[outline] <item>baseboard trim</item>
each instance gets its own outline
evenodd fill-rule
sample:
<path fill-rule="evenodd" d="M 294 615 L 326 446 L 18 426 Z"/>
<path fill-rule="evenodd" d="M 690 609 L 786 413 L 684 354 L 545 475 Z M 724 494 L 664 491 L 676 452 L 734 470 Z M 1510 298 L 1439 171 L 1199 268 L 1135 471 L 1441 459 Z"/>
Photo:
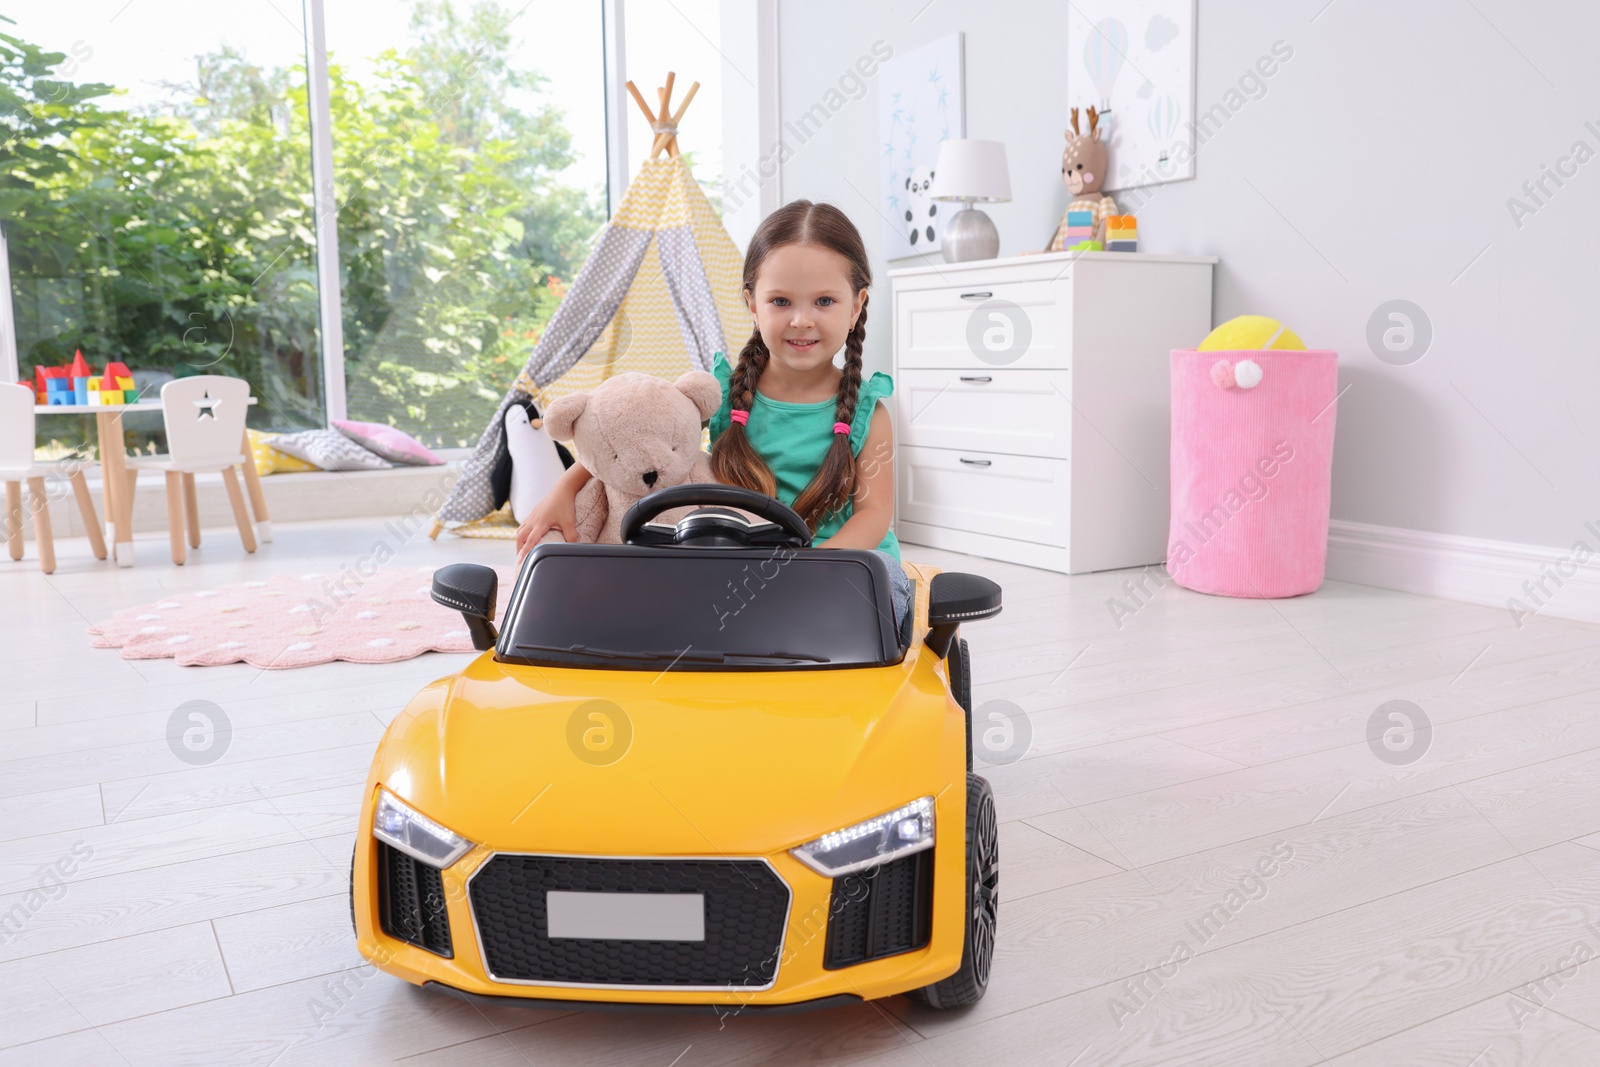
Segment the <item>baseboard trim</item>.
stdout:
<path fill-rule="evenodd" d="M 1496 541 L 1336 520 L 1330 523 L 1327 562 L 1327 578 L 1503 608 L 1520 622 L 1539 614 L 1587 622 L 1600 622 L 1600 519 L 1579 532 L 1572 545 L 1563 549 Z"/>

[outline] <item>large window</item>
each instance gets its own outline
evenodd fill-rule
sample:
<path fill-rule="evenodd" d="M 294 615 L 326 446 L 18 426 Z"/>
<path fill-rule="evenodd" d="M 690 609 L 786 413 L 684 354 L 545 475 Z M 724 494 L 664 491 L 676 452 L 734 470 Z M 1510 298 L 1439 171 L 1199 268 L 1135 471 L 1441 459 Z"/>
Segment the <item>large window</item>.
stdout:
<path fill-rule="evenodd" d="M 0 217 L 9 250 L 19 373 L 69 363 L 79 348 L 98 370 L 109 360 L 127 363 L 149 394 L 168 378 L 215 372 L 246 378 L 262 402 L 249 415 L 253 428 L 285 430 L 324 425 L 330 414 L 399 426 L 437 447 L 471 445 L 528 359 L 608 214 L 608 123 L 627 122 L 626 181 L 648 155 L 652 133 L 625 96 L 607 100 L 606 31 L 601 0 L 318 0 L 220 5 L 204 0 L 86 0 L 9 6 L 0 21 Z M 679 145 L 716 205 L 722 176 L 720 1 L 610 4 L 623 11 L 625 69 L 651 102 L 668 69 L 676 70 L 675 104 L 700 81 Z M 307 90 L 322 63 L 309 63 L 306 19 L 320 13 L 324 30 L 333 195 L 317 201 L 313 180 L 321 95 Z M 41 418 L 42 458 L 88 448 L 87 418 Z M 161 446 L 159 416 L 129 417 L 139 448 Z M 339 259 L 319 264 L 318 223 L 332 215 Z M 325 318 L 336 308 L 341 344 L 324 354 Z"/>
<path fill-rule="evenodd" d="M 14 14 L 0 25 L 0 204 L 9 250 L 19 372 L 31 382 L 35 366 L 68 364 L 79 349 L 98 371 L 108 361 L 124 362 L 152 390 L 171 377 L 220 372 L 248 379 L 260 400 L 251 423 L 295 428 L 323 423 L 302 25 L 298 5 L 219 5 L 192 0 L 162 0 L 116 13 L 117 4 L 8 4 Z M 39 439 L 45 457 L 85 449 L 93 424 L 85 418 L 41 417 Z M 137 416 L 128 422 L 143 447 L 159 434 L 159 416 Z"/>
<path fill-rule="evenodd" d="M 383 0 L 357 4 L 326 0 L 326 16 L 342 292 L 346 395 L 350 418 L 397 425 L 436 446 L 473 444 L 523 366 L 606 216 L 605 94 L 601 10 L 599 3 L 517 3 Z"/>

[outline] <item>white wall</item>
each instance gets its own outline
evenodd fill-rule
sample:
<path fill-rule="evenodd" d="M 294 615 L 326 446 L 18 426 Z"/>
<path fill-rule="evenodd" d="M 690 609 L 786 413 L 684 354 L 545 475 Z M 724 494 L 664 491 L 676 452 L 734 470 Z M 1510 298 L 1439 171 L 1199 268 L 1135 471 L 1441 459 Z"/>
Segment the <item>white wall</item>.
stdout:
<path fill-rule="evenodd" d="M 725 0 L 721 6 L 721 37 L 723 204 L 722 223 L 742 251 L 762 219 L 781 205 L 776 159 L 766 160 L 767 178 L 762 179 L 763 157 L 772 141 L 778 124 L 776 30 L 777 0 Z"/>
<path fill-rule="evenodd" d="M 1568 549 L 1600 514 L 1600 157 L 1589 161 L 1518 225 L 1506 203 L 1533 181 L 1581 142 L 1600 153 L 1600 4 L 1490 0 L 1200 0 L 1198 20 L 1198 107 L 1216 105 L 1278 40 L 1293 53 L 1199 150 L 1195 180 L 1165 185 L 1138 210 L 1142 251 L 1217 254 L 1216 320 L 1254 311 L 1284 318 L 1312 345 L 1341 353 L 1333 519 Z M 811 107 L 876 40 L 900 53 L 957 29 L 966 32 L 967 135 L 1007 142 L 1015 201 L 987 209 L 1000 230 L 1003 256 L 1044 245 L 1067 200 L 1059 181 L 1059 154 L 1069 106 L 1065 85 L 1067 3 L 1008 0 L 780 0 L 780 111 L 785 120 Z M 875 261 L 874 317 L 869 321 L 868 370 L 888 365 L 886 262 L 877 256 L 877 86 L 874 78 L 864 99 L 847 103 L 782 168 L 783 197 L 832 200 L 856 219 Z M 1397 297 L 1417 302 L 1431 319 L 1435 338 L 1425 357 L 1409 367 L 1384 364 L 1367 348 L 1367 322 L 1378 305 Z"/>

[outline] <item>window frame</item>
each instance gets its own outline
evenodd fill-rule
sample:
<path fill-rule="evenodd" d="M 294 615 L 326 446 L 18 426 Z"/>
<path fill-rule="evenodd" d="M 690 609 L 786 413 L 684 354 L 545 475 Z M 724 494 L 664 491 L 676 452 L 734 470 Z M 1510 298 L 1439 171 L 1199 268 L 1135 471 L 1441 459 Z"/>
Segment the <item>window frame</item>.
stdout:
<path fill-rule="evenodd" d="M 20 382 L 20 366 L 16 343 L 16 329 L 9 269 L 9 251 L 5 233 L 5 224 L 0 220 L 0 380 L 12 383 Z"/>

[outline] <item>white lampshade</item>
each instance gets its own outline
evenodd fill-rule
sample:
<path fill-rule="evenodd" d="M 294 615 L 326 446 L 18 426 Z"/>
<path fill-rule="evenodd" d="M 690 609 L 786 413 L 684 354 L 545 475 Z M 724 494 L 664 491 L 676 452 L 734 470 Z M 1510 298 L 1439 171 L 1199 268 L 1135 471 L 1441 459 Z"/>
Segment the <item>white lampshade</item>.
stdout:
<path fill-rule="evenodd" d="M 1005 147 L 999 140 L 953 139 L 941 142 L 930 198 L 943 201 L 966 200 L 984 202 L 1009 202 L 1012 197 Z"/>

